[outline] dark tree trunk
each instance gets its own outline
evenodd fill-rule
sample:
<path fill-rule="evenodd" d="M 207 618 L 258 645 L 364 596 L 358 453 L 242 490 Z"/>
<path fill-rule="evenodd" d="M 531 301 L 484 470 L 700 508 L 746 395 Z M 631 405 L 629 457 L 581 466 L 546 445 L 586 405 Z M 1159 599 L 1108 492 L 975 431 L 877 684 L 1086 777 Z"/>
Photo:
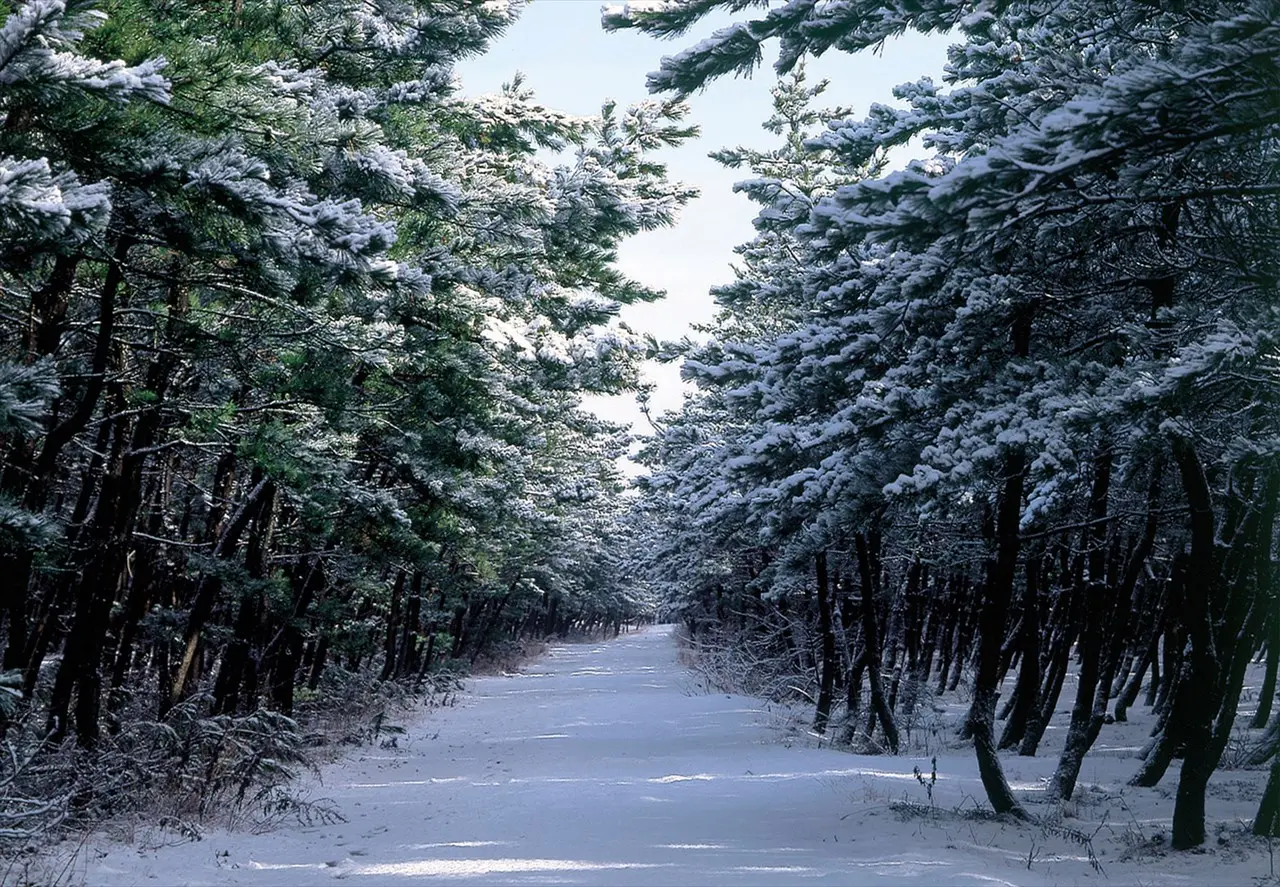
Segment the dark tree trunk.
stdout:
<path fill-rule="evenodd" d="M 1160 690 L 1164 685 L 1165 675 L 1161 672 L 1159 655 L 1153 652 L 1151 663 L 1151 676 L 1144 704 L 1149 708 L 1154 708 L 1156 699 Z M 1159 636 L 1153 641 L 1153 645 L 1159 643 Z"/>
<path fill-rule="evenodd" d="M 432 668 L 438 628 L 436 621 L 432 619 L 426 628 L 427 637 L 421 664 L 416 679 L 416 685 L 420 685 Z"/>
<path fill-rule="evenodd" d="M 1041 678 L 1040 669 L 1041 660 L 1040 641 L 1039 594 L 1040 554 L 1034 553 L 1027 558 L 1022 627 L 1022 659 L 1009 717 L 999 743 L 999 749 L 1011 748 L 1021 742 L 1026 733 L 1027 723 L 1036 705 Z"/>
<path fill-rule="evenodd" d="M 836 641 L 832 613 L 832 605 L 827 565 L 827 556 L 825 551 L 816 554 L 817 597 L 821 650 L 821 664 L 820 685 L 813 729 L 819 734 L 825 734 L 829 720 L 837 670 L 839 666 L 836 654 Z"/>
<path fill-rule="evenodd" d="M 1092 744 L 1095 695 L 1105 694 L 1105 688 L 1099 685 L 1099 661 L 1101 656 L 1105 590 L 1101 583 L 1093 582 L 1085 592 L 1086 609 L 1085 626 L 1080 642 L 1080 665 L 1077 693 L 1059 763 L 1050 782 L 1047 795 L 1052 800 L 1068 800 L 1073 792 L 1084 755 Z"/>
<path fill-rule="evenodd" d="M 1184 670 L 1180 669 L 1176 676 L 1167 676 L 1169 709 L 1158 721 L 1154 734 L 1154 740 L 1144 754 L 1143 764 L 1128 784 L 1141 787 L 1154 787 L 1164 777 L 1182 742 L 1182 729 L 1185 719 L 1181 714 L 1182 699 L 1188 695 Z"/>
<path fill-rule="evenodd" d="M 1147 673 L 1155 663 L 1157 650 L 1158 637 L 1152 637 L 1137 663 L 1137 669 L 1132 671 L 1126 683 L 1117 696 L 1114 712 L 1114 718 L 1117 723 L 1127 722 L 1127 711 L 1135 703 L 1140 692 L 1143 681 Z M 1158 670 L 1153 672 L 1152 681 L 1158 680 Z"/>
<path fill-rule="evenodd" d="M 845 723 L 839 741 L 846 744 L 851 743 L 856 730 L 856 719 L 860 706 L 861 687 L 865 665 L 860 626 L 858 622 L 848 584 L 842 583 L 844 591 L 840 600 L 840 610 L 841 624 L 845 641 L 845 650 L 848 667 L 845 679 L 846 707 Z"/>
<path fill-rule="evenodd" d="M 1258 500 L 1250 512 L 1232 549 L 1239 547 L 1240 557 L 1237 561 L 1237 575 L 1216 647 L 1226 659 L 1223 665 L 1217 697 L 1220 701 L 1213 730 L 1212 742 L 1208 755 L 1214 769 L 1218 766 L 1234 727 L 1245 676 L 1258 638 L 1268 620 L 1271 598 L 1267 592 L 1272 588 L 1271 553 L 1275 530 L 1277 498 L 1280 493 L 1280 465 L 1268 470 Z"/>
<path fill-rule="evenodd" d="M 1217 707 L 1215 695 L 1219 676 L 1219 665 L 1213 646 L 1211 603 L 1218 586 L 1218 561 L 1215 543 L 1215 519 L 1211 496 L 1200 458 L 1193 445 L 1183 438 L 1175 437 L 1172 447 L 1190 510 L 1190 555 L 1183 597 L 1183 613 L 1190 645 L 1190 659 L 1185 690 L 1178 695 L 1185 702 L 1182 729 L 1185 750 L 1175 804 L 1171 833 L 1171 846 L 1175 849 L 1187 849 L 1200 845 L 1205 840 L 1205 791 L 1216 762 L 1211 759 L 1212 723 Z"/>
<path fill-rule="evenodd" d="M 996 518 L 994 556 L 988 561 L 986 581 L 979 614 L 977 668 L 975 672 L 973 698 L 967 720 L 969 733 L 973 737 L 981 780 L 993 809 L 998 814 L 1008 813 L 1022 819 L 1028 815 L 1013 795 L 1000 763 L 994 735 L 994 720 L 998 695 L 997 686 L 1006 615 L 1011 601 L 1020 542 L 1019 531 L 1027 456 L 1021 446 L 1013 446 L 1006 450 L 1002 463 L 1004 483 Z"/>
<path fill-rule="evenodd" d="M 224 652 L 214 688 L 214 711 L 218 713 L 235 714 L 238 710 L 244 686 L 243 698 L 251 705 L 256 703 L 256 666 L 251 655 L 255 636 L 261 622 L 265 604 L 260 585 L 268 576 L 266 559 L 275 520 L 276 492 L 274 484 L 268 484 L 262 495 L 247 546 L 246 567 L 250 582 L 241 594 L 231 642 Z"/>
<path fill-rule="evenodd" d="M 1115 548 L 1105 582 L 1112 586 L 1113 600 L 1109 608 L 1105 602 L 1105 586 L 1098 582 L 1103 565 L 1101 521 L 1105 514 L 1110 472 L 1110 452 L 1096 477 L 1091 511 L 1096 526 L 1089 557 L 1090 582 L 1085 635 L 1083 640 L 1079 690 L 1062 756 L 1049 791 L 1050 796 L 1065 800 L 1073 793 L 1083 758 L 1096 740 L 1105 719 L 1108 695 L 1121 652 L 1128 638 L 1128 626 L 1140 575 L 1154 546 L 1157 529 L 1160 466 L 1158 460 L 1153 471 L 1148 497 L 1148 514 L 1143 534 L 1129 552 L 1124 572 L 1117 583 L 1119 556 Z"/>
<path fill-rule="evenodd" d="M 317 641 L 310 667 L 307 683 L 308 689 L 313 692 L 317 689 L 326 664 L 329 645 L 329 634 L 323 633 Z"/>
<path fill-rule="evenodd" d="M 302 650 L 301 624 L 314 600 L 326 584 L 324 554 L 316 556 L 306 571 L 294 577 L 291 610 L 285 616 L 282 624 L 264 650 L 262 656 L 263 668 L 269 682 L 268 688 L 273 708 L 287 715 L 293 715 L 294 693 Z M 334 547 L 331 541 L 327 549 Z"/>
<path fill-rule="evenodd" d="M 869 543 L 867 534 L 860 532 L 854 535 L 857 555 L 862 596 L 861 615 L 865 661 L 869 680 L 872 710 L 879 720 L 891 752 L 897 755 L 899 743 L 898 730 L 891 711 L 888 706 L 880 670 L 880 656 L 874 594 L 874 578 L 876 566 L 872 561 L 876 554 Z"/>
<path fill-rule="evenodd" d="M 221 579 L 207 575 L 200 578 L 186 623 L 183 654 L 169 691 L 162 700 L 162 714 L 189 694 L 198 668 L 201 634 L 213 611 L 222 587 Z M 213 551 L 214 558 L 227 559 L 234 555 L 239 540 L 254 514 L 260 498 L 270 483 L 259 468 L 254 471 L 252 487 L 219 537 Z"/>
<path fill-rule="evenodd" d="M 387 681 L 395 674 L 397 659 L 397 640 L 401 627 L 401 603 L 406 577 L 405 570 L 399 569 L 392 587 L 390 609 L 387 620 L 384 642 L 384 663 L 379 677 L 379 681 Z"/>
<path fill-rule="evenodd" d="M 461 651 L 464 632 L 464 623 L 468 610 L 468 599 L 464 596 L 463 602 L 454 607 L 453 616 L 449 631 L 452 641 L 449 657 L 457 659 Z M 549 601 L 542 632 L 546 637 L 554 632 L 558 613 L 559 598 L 554 595 L 549 595 Z"/>
<path fill-rule="evenodd" d="M 33 363 L 42 357 L 53 355 L 58 349 L 77 269 L 83 258 L 79 255 L 63 255 L 56 258 L 48 282 L 32 293 L 26 337 L 26 363 Z M 29 648 L 29 598 L 34 554 L 24 549 L 0 555 L 0 575 L 7 577 L 0 590 L 0 607 L 8 621 L 8 632 L 2 667 L 6 670 L 23 668 L 27 663 L 25 655 Z M 34 463 L 34 447 L 32 441 L 21 439 L 15 441 L 0 482 L 0 489 L 12 500 L 22 500 Z"/>
<path fill-rule="evenodd" d="M 901 704 L 898 709 L 908 721 L 913 717 L 918 695 L 920 656 L 923 634 L 924 604 L 921 588 L 927 577 L 926 567 L 917 558 L 908 570 L 902 625 L 905 659 L 902 674 L 905 679 Z"/>
<path fill-rule="evenodd" d="M 112 621 L 111 628 L 116 640 L 114 660 L 111 675 L 110 688 L 116 696 L 124 685 L 133 653 L 138 624 L 145 615 L 157 585 L 162 583 L 160 562 L 164 554 L 163 548 L 151 542 L 136 547 L 138 566 L 118 615 Z M 146 532 L 155 537 L 162 529 L 163 517 L 169 498 L 168 479 L 156 484 L 156 490 L 149 498 L 152 504 L 150 516 L 146 524 Z M 171 478 L 174 467 L 172 459 L 164 470 L 167 477 Z"/>
<path fill-rule="evenodd" d="M 936 694 L 940 696 L 947 690 L 957 639 L 959 616 L 957 611 L 958 581 L 954 574 L 948 583 L 948 592 L 938 604 L 938 610 L 943 621 L 942 633 L 940 642 L 941 660 Z"/>
<path fill-rule="evenodd" d="M 59 456 L 63 448 L 81 431 L 87 426 L 93 415 L 106 382 L 106 373 L 113 343 L 116 300 L 123 282 L 124 262 L 135 241 L 131 235 L 121 235 L 117 240 L 100 295 L 99 312 L 99 327 L 89 375 L 86 382 L 85 389 L 72 412 L 61 422 L 54 425 L 47 434 L 35 463 L 32 481 L 28 485 L 24 503 L 30 511 L 40 511 L 44 507 Z"/>
<path fill-rule="evenodd" d="M 948 692 L 956 692 L 964 669 L 970 657 L 973 635 L 975 627 L 974 613 L 978 610 L 980 603 L 977 599 L 977 585 L 962 575 L 958 583 L 954 609 L 958 623 L 956 631 L 956 642 L 953 656 L 951 677 L 946 688 Z M 964 729 L 967 733 L 968 728 L 967 723 Z"/>
<path fill-rule="evenodd" d="M 1280 601 L 1273 591 L 1271 595 L 1268 622 L 1269 636 L 1267 640 L 1267 646 L 1264 677 L 1259 694 L 1258 707 L 1250 725 L 1254 729 L 1261 729 L 1266 725 L 1270 717 L 1277 689 L 1277 671 L 1280 664 Z"/>
<path fill-rule="evenodd" d="M 219 714 L 236 714 L 239 705 L 240 689 L 245 670 L 249 662 L 252 639 L 260 618 L 259 594 L 246 593 L 241 596 L 233 631 L 233 638 L 222 655 L 222 661 L 216 677 L 213 692 L 213 712 Z"/>
<path fill-rule="evenodd" d="M 403 622 L 401 629 L 400 650 L 395 674 L 399 677 L 408 677 L 416 673 L 419 663 L 418 634 L 420 629 L 422 592 L 424 577 L 421 571 L 415 571 L 407 597 Z"/>
<path fill-rule="evenodd" d="M 1280 836 L 1280 757 L 1276 757 L 1272 764 L 1266 786 L 1252 828 L 1253 834 L 1262 837 L 1275 838 Z"/>

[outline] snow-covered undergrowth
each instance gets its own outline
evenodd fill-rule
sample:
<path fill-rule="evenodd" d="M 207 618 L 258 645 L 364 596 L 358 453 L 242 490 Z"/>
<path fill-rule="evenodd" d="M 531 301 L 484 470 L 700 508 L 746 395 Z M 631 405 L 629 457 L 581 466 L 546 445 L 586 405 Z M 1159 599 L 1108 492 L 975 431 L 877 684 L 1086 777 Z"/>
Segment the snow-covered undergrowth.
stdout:
<path fill-rule="evenodd" d="M 909 712 L 898 712 L 903 741 L 900 760 L 916 761 L 895 775 L 908 786 L 896 794 L 877 784 L 865 786 L 861 801 L 883 800 L 904 822 L 919 821 L 950 848 L 959 834 L 1016 853 L 1011 831 L 1022 835 L 1022 860 L 1028 870 L 1070 861 L 1083 862 L 1112 881 L 1117 863 L 1180 870 L 1187 856 L 1168 850 L 1173 799 L 1178 779 L 1176 765 L 1154 789 L 1127 785 L 1139 766 L 1141 753 L 1149 743 L 1156 717 L 1141 703 L 1129 709 L 1127 722 L 1108 723 L 1086 758 L 1079 786 L 1068 803 L 1048 802 L 1044 792 L 1066 738 L 1078 677 L 1074 663 L 1066 676 L 1059 702 L 1034 759 L 1005 753 L 1001 759 L 1016 792 L 1039 822 L 1032 827 L 992 817 L 976 774 L 971 743 L 958 737 L 971 702 L 967 675 L 954 690 L 938 695 L 931 680 L 917 686 L 915 703 Z M 680 661 L 696 675 L 691 685 L 703 693 L 765 690 L 767 722 L 785 745 L 882 754 L 884 750 L 864 729 L 865 711 L 858 711 L 852 719 L 837 707 L 831 728 L 822 735 L 813 729 L 816 674 L 797 674 L 794 661 L 763 661 L 750 644 L 694 641 L 679 627 L 675 631 Z M 1275 846 L 1251 834 L 1250 825 L 1266 780 L 1266 768 L 1250 758 L 1259 749 L 1263 731 L 1248 727 L 1255 713 L 1264 669 L 1258 663 L 1249 668 L 1232 739 L 1208 792 L 1207 810 L 1212 847 L 1203 852 L 1218 861 L 1237 860 L 1256 883 L 1280 883 L 1274 864 Z M 954 779 L 963 772 L 972 783 L 956 790 Z M 1132 883 L 1146 883 L 1139 875 Z"/>
<path fill-rule="evenodd" d="M 1270 883 L 1267 847 L 1246 833 L 1263 782 L 1259 771 L 1219 771 L 1209 789 L 1209 813 L 1214 836 L 1200 854 L 1167 851 L 1172 775 L 1156 790 L 1125 787 L 1137 761 L 1131 756 L 1150 730 L 1140 709 L 1130 724 L 1108 725 L 1084 765 L 1077 797 L 1049 827 L 1009 823 L 985 817 L 975 763 L 969 749 L 941 747 L 932 755 L 868 756 L 822 747 L 789 724 L 774 702 L 718 692 L 693 692 L 697 678 L 677 663 L 671 630 L 659 626 L 606 643 L 556 646 L 522 673 L 478 678 L 457 705 L 422 717 L 390 748 L 367 747 L 324 768 L 308 787 L 313 798 L 328 798 L 347 821 L 306 826 L 286 824 L 267 834 L 210 830 L 201 841 L 131 845 L 100 836 L 79 847 L 62 880 L 85 884 L 302 885 L 336 880 L 360 884 L 871 884 L 922 883 L 1015 885 Z M 1038 758 L 1004 758 L 1014 788 L 1039 813 L 1049 812 L 1034 800 L 1052 771 L 1063 730 L 1055 720 Z"/>
<path fill-rule="evenodd" d="M 34 711 L 11 725 L 0 747 L 0 884 L 21 883 L 49 884 L 67 882 L 72 858 L 80 854 L 79 840 L 88 828 L 144 847 L 199 839 L 206 829 L 219 827 L 266 832 L 287 821 L 308 824 L 341 821 L 342 813 L 324 799 L 308 799 L 303 775 L 317 773 L 319 764 L 336 760 L 356 745 L 397 745 L 401 719 L 415 717 L 417 711 L 450 705 L 462 686 L 452 672 L 436 673 L 414 686 L 375 679 L 374 673 L 352 673 L 338 667 L 329 669 L 315 688 L 298 692 L 294 718 L 263 709 L 246 715 L 209 714 L 213 699 L 204 692 L 172 708 L 160 719 L 147 710 L 147 698 L 130 700 L 115 717 L 119 725 L 91 749 L 79 749 L 71 738 L 51 745 Z M 61 839 L 65 851 L 52 854 L 43 851 L 46 844 Z"/>

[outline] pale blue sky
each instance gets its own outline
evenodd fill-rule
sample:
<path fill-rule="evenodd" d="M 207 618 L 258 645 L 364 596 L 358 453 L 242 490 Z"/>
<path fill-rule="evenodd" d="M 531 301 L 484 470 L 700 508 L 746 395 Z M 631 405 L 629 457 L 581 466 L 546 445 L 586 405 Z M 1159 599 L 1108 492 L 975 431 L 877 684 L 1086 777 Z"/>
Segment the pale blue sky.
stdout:
<path fill-rule="evenodd" d="M 765 63 L 751 79 L 723 79 L 691 99 L 691 121 L 701 127 L 701 137 L 662 154 L 673 178 L 698 186 L 702 195 L 687 208 L 675 228 L 645 233 L 625 243 L 619 255 L 623 270 L 644 283 L 667 290 L 668 298 L 658 303 L 626 307 L 622 318 L 635 329 L 671 339 L 688 334 L 690 324 L 710 319 L 715 309 L 708 288 L 732 280 L 733 247 L 752 238 L 753 204 L 732 192 L 733 183 L 745 173 L 725 169 L 707 157 L 707 152 L 736 144 L 769 149 L 776 139 L 760 127 L 770 112 L 773 57 L 767 49 Z M 544 105 L 576 115 L 597 114 L 603 100 L 612 98 L 622 106 L 647 97 L 645 78 L 663 56 L 679 51 L 731 21 L 727 16 L 712 17 L 688 34 L 669 43 L 631 31 L 608 33 L 601 30 L 599 0 L 535 0 L 486 55 L 463 63 L 458 72 L 467 95 L 494 92 L 518 70 Z M 947 39 L 909 34 L 887 44 L 879 55 L 831 53 L 808 64 L 809 80 L 830 79 L 824 104 L 849 106 L 862 115 L 872 102 L 892 103 L 892 86 L 927 75 L 940 79 Z M 677 367 L 651 365 L 646 372 L 655 383 L 654 413 L 679 407 L 682 391 Z M 635 424 L 636 432 L 648 431 L 631 395 L 593 400 L 592 406 L 605 417 Z"/>

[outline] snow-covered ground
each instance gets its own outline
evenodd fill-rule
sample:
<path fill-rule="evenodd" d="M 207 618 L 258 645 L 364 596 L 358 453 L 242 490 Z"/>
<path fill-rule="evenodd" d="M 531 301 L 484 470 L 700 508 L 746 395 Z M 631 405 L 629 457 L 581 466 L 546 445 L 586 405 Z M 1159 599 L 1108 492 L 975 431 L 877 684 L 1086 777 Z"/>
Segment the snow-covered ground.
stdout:
<path fill-rule="evenodd" d="M 1220 821 L 1203 854 L 1170 854 L 1155 837 L 1168 825 L 1176 772 L 1154 791 L 1120 788 L 1137 765 L 1129 749 L 1146 732 L 1141 723 L 1108 732 L 1081 773 L 1082 791 L 1067 825 L 1093 834 L 1103 875 L 1088 865 L 1083 847 L 1040 829 L 958 816 L 953 808 L 983 798 L 971 752 L 940 749 L 934 802 L 944 813 L 936 817 L 909 816 L 889 805 L 904 798 L 927 806 L 930 801 L 911 770 L 931 770 L 927 757 L 861 757 L 818 746 L 759 700 L 700 692 L 692 675 L 677 664 L 672 631 L 662 625 L 601 644 L 559 645 L 519 675 L 475 679 L 456 707 L 425 715 L 393 749 L 360 751 L 324 769 L 313 794 L 334 800 L 348 822 L 321 826 L 284 825 L 267 834 L 210 832 L 203 840 L 150 849 L 100 839 L 83 848 L 71 868 L 79 881 L 93 885 L 311 885 L 333 880 L 356 884 L 634 884 L 638 885 L 911 884 L 1245 884 L 1270 882 L 1268 853 L 1245 830 L 1263 781 L 1260 772 L 1219 774 L 1210 790 L 1210 811 Z M 1021 792 L 1037 793 L 1056 762 L 1051 748 L 1041 758 L 1005 758 L 1010 779 Z"/>

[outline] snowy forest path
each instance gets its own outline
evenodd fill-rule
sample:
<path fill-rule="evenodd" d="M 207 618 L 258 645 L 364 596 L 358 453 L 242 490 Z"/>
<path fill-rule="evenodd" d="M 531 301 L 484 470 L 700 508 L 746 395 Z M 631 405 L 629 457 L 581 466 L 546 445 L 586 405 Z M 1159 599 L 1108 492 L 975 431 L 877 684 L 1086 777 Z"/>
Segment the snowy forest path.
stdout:
<path fill-rule="evenodd" d="M 1011 865 L 996 878 L 982 855 L 953 847 L 945 852 L 918 837 L 887 808 L 888 796 L 864 797 L 868 788 L 924 796 L 911 775 L 912 759 L 863 757 L 779 741 L 763 703 L 743 697 L 697 691 L 695 676 L 678 664 L 670 626 L 655 626 L 600 644 L 557 644 L 519 675 L 475 678 L 457 706 L 432 713 L 411 728 L 409 741 L 396 749 L 367 749 L 326 768 L 318 794 L 335 800 L 348 822 L 311 827 L 285 826 L 265 835 L 213 832 L 202 841 L 144 851 L 113 844 L 83 872 L 87 884 L 180 884 L 309 885 L 335 880 L 363 884 L 703 884 L 768 885 L 791 883 L 888 884 L 905 883 L 1038 884 L 1043 880 Z"/>

